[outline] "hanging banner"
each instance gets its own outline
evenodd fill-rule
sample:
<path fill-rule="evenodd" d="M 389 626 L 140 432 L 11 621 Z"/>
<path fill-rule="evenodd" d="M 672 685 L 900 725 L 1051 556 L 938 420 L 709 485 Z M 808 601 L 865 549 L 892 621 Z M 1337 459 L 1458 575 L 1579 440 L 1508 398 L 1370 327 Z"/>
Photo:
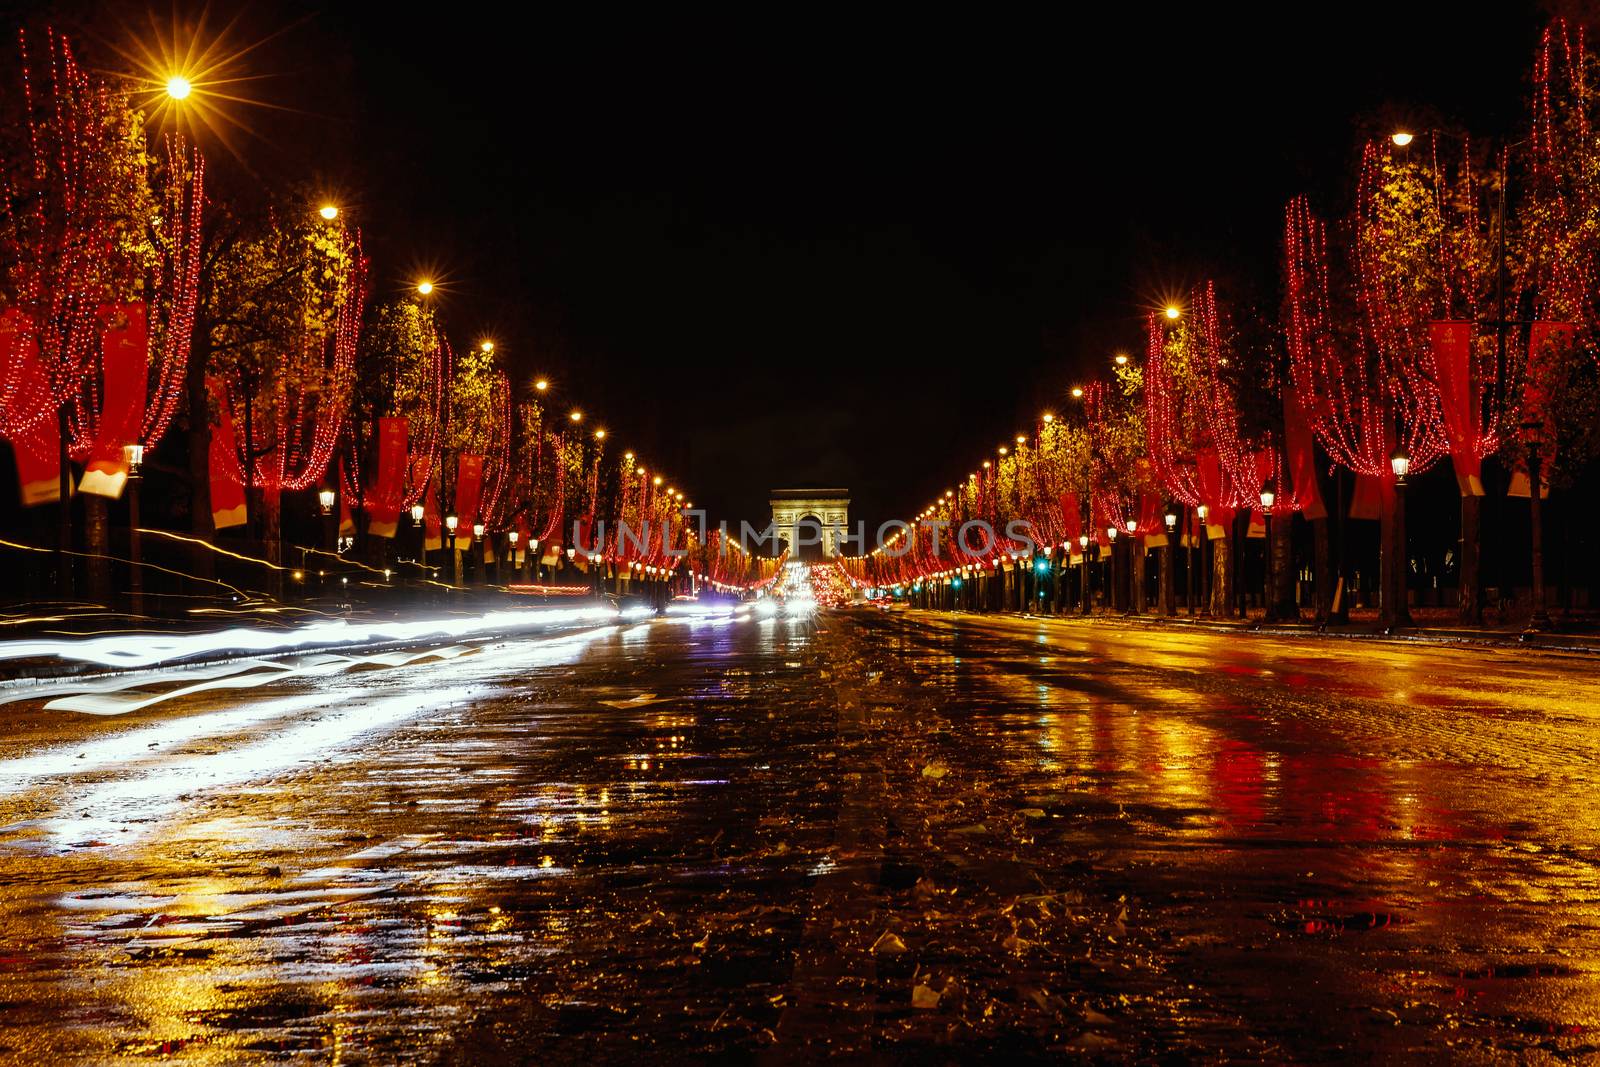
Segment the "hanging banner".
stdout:
<path fill-rule="evenodd" d="M 1137 522 L 1137 532 L 1148 548 L 1161 547 L 1167 544 L 1167 538 L 1164 517 L 1163 499 L 1155 493 L 1145 493 L 1140 495 Z"/>
<path fill-rule="evenodd" d="M 1480 405 L 1472 368 L 1473 322 L 1452 320 L 1430 322 L 1430 341 L 1444 429 L 1461 495 L 1482 496 L 1481 463 L 1477 450 Z"/>
<path fill-rule="evenodd" d="M 1076 493 L 1063 493 L 1060 498 L 1066 543 L 1076 547 L 1078 539 L 1082 534 L 1082 513 L 1080 496 Z"/>
<path fill-rule="evenodd" d="M 10 438 L 18 469 L 21 502 L 25 507 L 57 502 L 60 498 L 60 437 L 58 420 L 53 413 L 38 420 L 26 431 Z M 33 334 L 31 320 L 25 313 L 12 308 L 0 315 L 0 352 L 8 352 L 15 368 L 15 389 L 7 401 L 20 411 L 47 405 L 48 387 L 45 370 L 38 358 L 37 341 Z"/>
<path fill-rule="evenodd" d="M 458 469 L 455 493 L 455 502 L 458 525 L 456 540 L 458 549 L 470 546 L 472 539 L 472 528 L 477 519 L 481 492 L 484 457 L 480 455 L 464 454 L 458 458 Z"/>
<path fill-rule="evenodd" d="M 425 551 L 437 551 L 443 548 L 442 527 L 441 516 L 438 507 L 439 493 L 437 476 L 430 478 L 423 496 L 424 509 Z"/>
<path fill-rule="evenodd" d="M 1356 474 L 1349 512 L 1350 519 L 1375 520 L 1380 518 L 1385 490 L 1383 482 L 1377 475 Z"/>
<path fill-rule="evenodd" d="M 377 419 L 377 439 L 376 476 L 365 502 L 368 516 L 368 531 L 371 535 L 389 538 L 395 538 L 404 495 L 408 440 L 408 420 L 403 417 L 385 417 Z"/>
<path fill-rule="evenodd" d="M 1524 427 L 1537 426 L 1541 428 L 1546 420 L 1546 408 L 1548 403 L 1551 349 L 1569 344 L 1573 326 L 1569 323 L 1540 320 L 1530 324 L 1528 353 L 1524 371 L 1521 422 Z M 1524 439 L 1537 438 L 1540 430 L 1523 429 Z"/>
<path fill-rule="evenodd" d="M 83 492 L 110 498 L 120 498 L 129 474 L 123 447 L 139 441 L 146 397 L 148 346 L 145 306 L 141 301 L 132 303 L 104 305 L 97 310 L 104 327 L 101 337 L 101 404 L 94 440 L 80 487 Z"/>
<path fill-rule="evenodd" d="M 1232 524 L 1235 508 L 1220 504 L 1223 497 L 1223 485 L 1220 461 L 1216 448 L 1202 450 L 1198 453 L 1196 469 L 1202 501 L 1208 506 L 1207 533 L 1210 539 L 1225 539 Z"/>
<path fill-rule="evenodd" d="M 339 503 L 339 520 L 338 533 L 340 537 L 354 538 L 357 532 L 357 528 L 350 507 L 349 496 L 341 491 L 338 495 Z"/>
<path fill-rule="evenodd" d="M 1320 493 L 1316 469 L 1314 438 L 1304 398 L 1299 387 L 1289 386 L 1284 389 L 1285 443 L 1295 503 L 1306 519 L 1314 520 L 1326 518 L 1327 512 Z"/>
<path fill-rule="evenodd" d="M 218 423 L 211 428 L 209 448 L 209 464 L 210 496 L 214 530 L 246 524 L 247 516 L 243 476 L 238 457 L 237 442 L 223 385 L 219 379 L 208 379 L 208 389 L 218 413 Z"/>

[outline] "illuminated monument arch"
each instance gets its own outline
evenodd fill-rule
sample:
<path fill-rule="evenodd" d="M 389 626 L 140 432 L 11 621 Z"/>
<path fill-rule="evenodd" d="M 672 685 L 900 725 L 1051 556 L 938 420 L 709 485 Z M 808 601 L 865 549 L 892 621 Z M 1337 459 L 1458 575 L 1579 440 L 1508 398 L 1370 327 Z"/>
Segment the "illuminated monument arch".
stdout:
<path fill-rule="evenodd" d="M 809 561 L 834 557 L 840 553 L 840 539 L 848 534 L 849 491 L 842 488 L 802 488 L 798 489 L 776 489 L 771 491 L 772 528 L 776 531 L 781 547 L 796 542 L 793 558 Z"/>

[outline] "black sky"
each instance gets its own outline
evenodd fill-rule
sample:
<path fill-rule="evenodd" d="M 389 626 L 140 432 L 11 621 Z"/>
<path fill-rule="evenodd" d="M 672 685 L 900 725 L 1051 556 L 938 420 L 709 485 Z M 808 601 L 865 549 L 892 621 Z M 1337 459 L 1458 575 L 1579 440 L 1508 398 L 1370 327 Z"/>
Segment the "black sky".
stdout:
<path fill-rule="evenodd" d="M 742 19 L 658 13 L 645 22 L 617 8 L 587 20 L 534 8 L 278 4 L 249 6 L 232 35 L 239 43 L 288 27 L 243 63 L 265 78 L 251 92 L 294 111 L 255 111 L 239 152 L 260 177 L 301 174 L 338 189 L 366 233 L 378 294 L 399 288 L 424 267 L 449 280 L 446 316 L 459 341 L 491 333 L 523 377 L 544 373 L 649 460 L 679 478 L 714 517 L 764 519 L 767 489 L 792 484 L 847 485 L 869 523 L 913 512 L 1122 348 L 1138 347 L 1143 310 L 1213 273 L 1274 305 L 1278 226 L 1285 199 L 1304 189 L 1330 205 L 1346 193 L 1363 136 L 1394 124 L 1463 126 L 1488 139 L 1520 134 L 1526 79 L 1543 16 L 1529 3 L 1501 3 L 1469 16 L 1465 6 L 1352 5 L 1169 12 L 1138 4 L 1115 16 L 1076 7 L 1046 21 L 972 7 L 957 19 L 772 8 Z M 106 41 L 149 25 L 144 9 L 96 7 L 56 14 Z M 236 13 L 214 3 L 213 26 Z"/>

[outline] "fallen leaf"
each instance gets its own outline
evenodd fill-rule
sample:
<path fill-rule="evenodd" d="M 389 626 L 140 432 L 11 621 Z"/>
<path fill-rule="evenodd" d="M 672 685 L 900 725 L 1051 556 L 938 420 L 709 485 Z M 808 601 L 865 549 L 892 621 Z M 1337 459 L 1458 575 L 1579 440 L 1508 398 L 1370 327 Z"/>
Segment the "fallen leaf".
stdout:
<path fill-rule="evenodd" d="M 871 951 L 887 953 L 900 953 L 906 951 L 906 945 L 897 935 L 890 931 L 885 931 L 873 944 Z"/>
<path fill-rule="evenodd" d="M 940 998 L 940 994 L 925 984 L 920 984 L 914 987 L 912 998 L 912 1008 L 925 1010 L 937 1008 Z"/>
<path fill-rule="evenodd" d="M 949 769 L 947 765 L 940 761 L 933 761 L 923 767 L 921 775 L 928 778 L 939 779 L 943 777 L 948 773 Z"/>

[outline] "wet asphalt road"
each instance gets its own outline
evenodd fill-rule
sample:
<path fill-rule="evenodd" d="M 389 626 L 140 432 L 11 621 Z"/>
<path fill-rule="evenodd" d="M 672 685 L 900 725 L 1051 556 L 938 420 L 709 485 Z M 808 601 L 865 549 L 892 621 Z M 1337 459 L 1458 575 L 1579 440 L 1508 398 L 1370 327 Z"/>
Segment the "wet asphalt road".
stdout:
<path fill-rule="evenodd" d="M 1056 1059 L 1573 1061 L 1600 1055 L 1600 809 L 1596 789 L 1600 675 L 1591 659 L 1529 652 L 1266 638 L 1093 624 L 849 612 L 799 619 L 666 620 L 444 649 L 421 661 L 298 657 L 291 672 L 230 674 L 225 687 L 133 708 L 181 682 L 154 680 L 119 694 L 123 715 L 44 711 L 36 701 L 0 707 L 0 1058 L 23 1062 L 166 1058 L 181 1062 L 468 1062 L 846 1058 L 856 1060 Z"/>

